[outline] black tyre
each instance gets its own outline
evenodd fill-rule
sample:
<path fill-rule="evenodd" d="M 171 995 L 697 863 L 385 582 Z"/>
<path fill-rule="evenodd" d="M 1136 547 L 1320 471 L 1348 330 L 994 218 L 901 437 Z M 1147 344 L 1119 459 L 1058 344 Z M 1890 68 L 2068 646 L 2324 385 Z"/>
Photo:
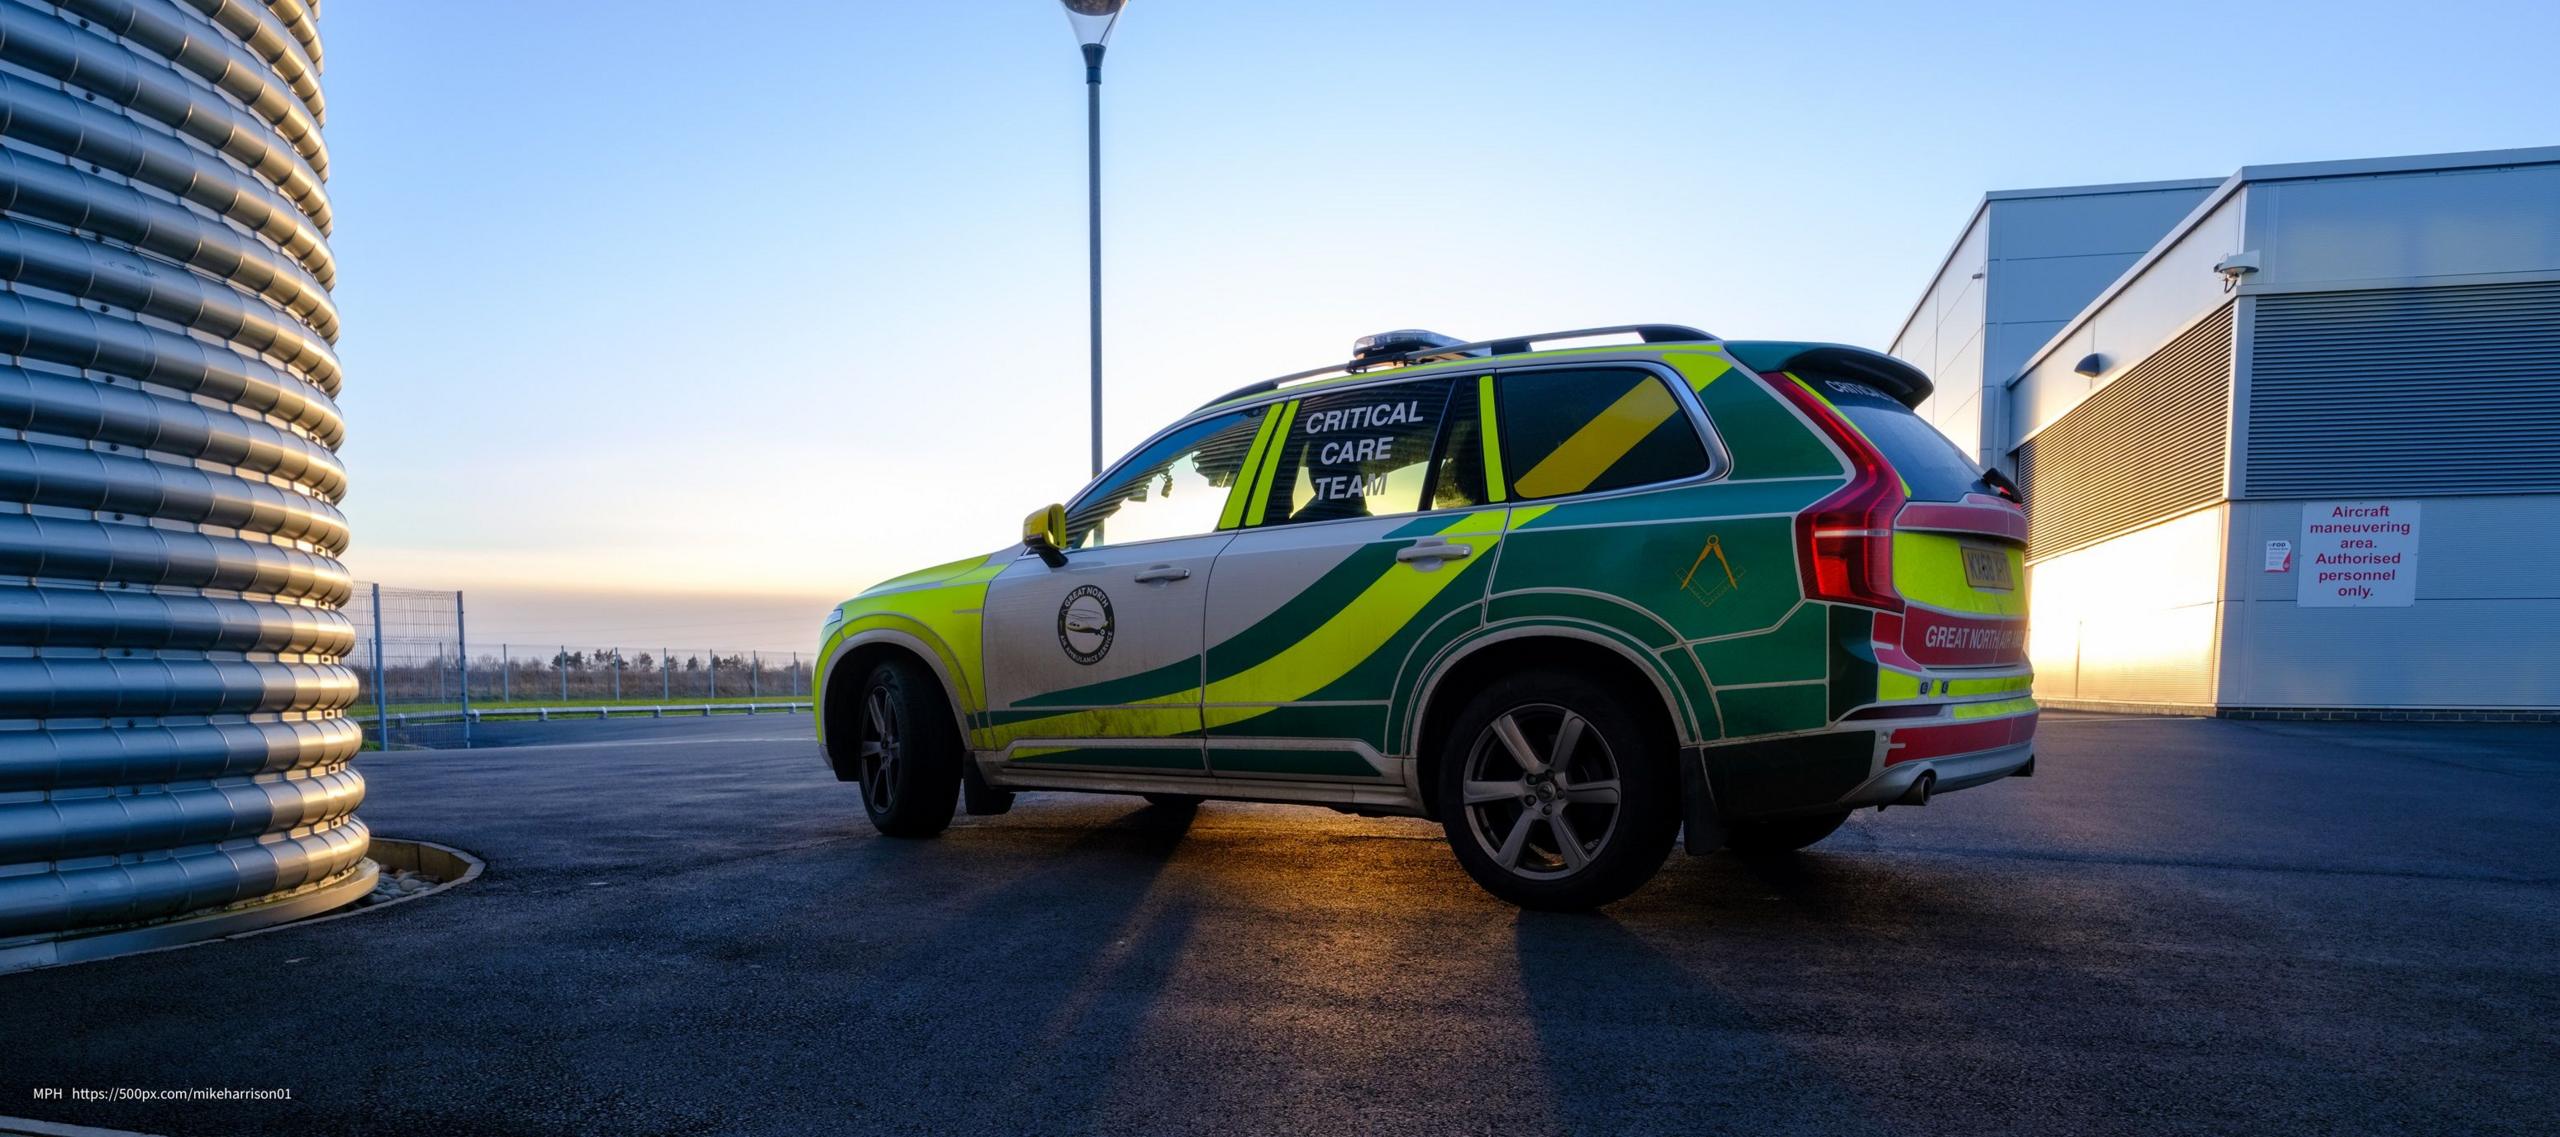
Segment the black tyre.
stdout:
<path fill-rule="evenodd" d="M 1838 829 L 1849 816 L 1847 810 L 1834 813 L 1751 821 L 1727 822 L 1725 847 L 1744 856 L 1780 854 L 1796 851 L 1820 841 Z"/>
<path fill-rule="evenodd" d="M 1169 810 L 1185 810 L 1196 809 L 1204 799 L 1199 796 L 1168 793 L 1148 793 L 1140 796 L 1151 806 Z"/>
<path fill-rule="evenodd" d="M 943 704 L 937 683 L 924 669 L 906 659 L 891 659 L 876 666 L 865 680 L 856 714 L 857 745 L 854 764 L 870 822 L 885 836 L 913 838 L 929 837 L 944 831 L 952 819 L 960 788 L 962 749 L 956 726 Z"/>
<path fill-rule="evenodd" d="M 1584 910 L 1622 899 L 1651 878 L 1669 854 L 1680 822 L 1679 791 L 1672 742 L 1652 717 L 1640 714 L 1620 696 L 1586 679 L 1559 671 L 1533 671 L 1496 682 L 1467 702 L 1443 742 L 1437 769 L 1439 813 L 1454 853 L 1473 879 L 1497 897 L 1531 909 Z"/>

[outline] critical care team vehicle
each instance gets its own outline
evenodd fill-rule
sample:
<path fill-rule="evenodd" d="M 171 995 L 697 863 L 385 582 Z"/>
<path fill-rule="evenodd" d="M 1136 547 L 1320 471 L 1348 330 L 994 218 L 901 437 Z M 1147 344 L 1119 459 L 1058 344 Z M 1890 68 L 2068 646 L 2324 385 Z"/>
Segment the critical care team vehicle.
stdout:
<path fill-rule="evenodd" d="M 956 809 L 1001 814 L 1020 789 L 1136 794 L 1176 807 L 1205 798 L 1297 803 L 1437 820 L 1466 872 L 1493 894 L 1531 908 L 1586 908 L 1622 898 L 1655 873 L 1677 840 L 1693 853 L 1792 851 L 1824 838 L 1858 807 L 1905 804 L 2033 770 L 2034 725 L 2021 579 L 2026 520 L 2014 485 L 1973 462 L 1914 413 L 1931 383 L 1907 362 L 1835 344 L 1721 340 L 1685 326 L 1640 325 L 1466 343 L 1416 330 L 1363 337 L 1350 362 L 1255 384 L 1216 399 L 1152 437 L 1065 504 L 1032 512 L 1018 544 L 886 581 L 837 608 L 822 632 L 819 733 L 826 759 L 884 834 L 921 838 L 944 830 Z"/>

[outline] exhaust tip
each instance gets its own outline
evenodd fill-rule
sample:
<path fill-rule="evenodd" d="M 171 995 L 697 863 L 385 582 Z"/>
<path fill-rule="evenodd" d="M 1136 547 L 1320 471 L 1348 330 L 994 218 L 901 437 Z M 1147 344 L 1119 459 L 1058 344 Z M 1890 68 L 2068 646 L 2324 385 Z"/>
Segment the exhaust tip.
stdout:
<path fill-rule="evenodd" d="M 1923 771 L 1913 783 L 1894 803 L 1900 805 L 1923 806 L 1927 804 L 1932 792 L 1936 775 L 1934 771 Z"/>

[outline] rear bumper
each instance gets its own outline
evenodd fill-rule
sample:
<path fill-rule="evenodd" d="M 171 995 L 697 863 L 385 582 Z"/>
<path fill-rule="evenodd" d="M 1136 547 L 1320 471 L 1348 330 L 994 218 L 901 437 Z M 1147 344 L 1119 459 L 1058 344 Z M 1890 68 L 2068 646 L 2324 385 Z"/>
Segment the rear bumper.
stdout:
<path fill-rule="evenodd" d="M 1925 801 L 1926 797 L 1980 785 L 2009 777 L 2028 764 L 2034 754 L 2032 740 L 1994 749 L 1894 762 L 1841 797 L 1833 808 L 1855 808 Z"/>
<path fill-rule="evenodd" d="M 1861 806 L 1919 802 L 1928 794 L 1966 788 L 2006 777 L 2025 767 L 2033 755 L 2038 714 L 2031 699 L 1927 706 L 1928 717 L 1847 719 L 1819 731 L 1699 748 L 1698 765 L 1710 783 L 1716 810 L 1727 819 L 1758 819 L 1828 813 Z"/>

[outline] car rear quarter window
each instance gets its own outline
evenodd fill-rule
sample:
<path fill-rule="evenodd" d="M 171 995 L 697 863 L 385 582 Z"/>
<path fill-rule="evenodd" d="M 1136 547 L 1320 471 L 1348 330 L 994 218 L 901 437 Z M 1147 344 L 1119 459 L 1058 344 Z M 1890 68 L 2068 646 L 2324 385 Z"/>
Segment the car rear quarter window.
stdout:
<path fill-rule="evenodd" d="M 1514 498 L 1531 499 L 1611 490 L 1678 480 L 1702 474 L 1709 468 L 1709 454 L 1672 386 L 1651 372 L 1629 368 L 1572 368 L 1502 375 L 1496 379 L 1500 461 Z"/>
<path fill-rule="evenodd" d="M 1451 380 L 1433 379 L 1312 396 L 1299 400 L 1278 450 L 1261 524 L 1269 525 L 1410 513 L 1425 508 L 1436 442 L 1449 409 Z"/>
<path fill-rule="evenodd" d="M 1846 417 L 1885 457 L 1907 485 L 1913 500 L 1956 501 L 1973 492 L 1991 492 L 1982 481 L 1982 470 L 1956 444 L 1894 398 L 1871 386 L 1850 380 L 1799 373 L 1794 377 L 1806 383 Z"/>

